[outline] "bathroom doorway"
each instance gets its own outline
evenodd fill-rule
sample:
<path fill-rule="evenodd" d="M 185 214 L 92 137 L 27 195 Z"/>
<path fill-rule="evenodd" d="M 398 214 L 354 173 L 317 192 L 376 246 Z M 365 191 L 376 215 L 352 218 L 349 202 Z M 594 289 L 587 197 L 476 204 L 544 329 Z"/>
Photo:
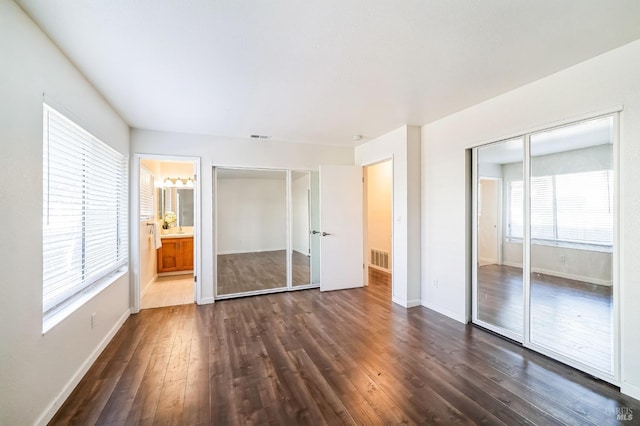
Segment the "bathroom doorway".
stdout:
<path fill-rule="evenodd" d="M 199 202 L 198 179 L 199 160 L 190 158 L 157 156 L 140 156 L 137 166 L 139 179 L 138 194 L 138 265 L 137 284 L 134 291 L 135 307 L 143 309 L 189 304 L 197 301 L 198 241 L 199 230 L 198 221 Z"/>
<path fill-rule="evenodd" d="M 378 285 L 388 287 L 391 295 L 392 279 L 392 260 L 393 222 L 392 218 L 393 194 L 393 161 L 389 159 L 384 161 L 363 167 L 364 186 L 363 197 L 364 204 L 363 208 L 364 220 L 364 250 L 365 268 L 364 279 L 365 285 Z"/>

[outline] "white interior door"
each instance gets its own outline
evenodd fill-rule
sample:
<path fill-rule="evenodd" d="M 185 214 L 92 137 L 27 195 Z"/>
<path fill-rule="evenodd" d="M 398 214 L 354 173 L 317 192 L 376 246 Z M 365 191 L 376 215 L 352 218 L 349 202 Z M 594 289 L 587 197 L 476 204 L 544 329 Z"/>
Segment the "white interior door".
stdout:
<path fill-rule="evenodd" d="M 355 166 L 334 166 L 322 165 L 320 169 L 320 231 L 320 260 L 321 266 L 320 287 L 321 291 L 337 290 L 363 286 L 363 233 L 362 168 Z"/>

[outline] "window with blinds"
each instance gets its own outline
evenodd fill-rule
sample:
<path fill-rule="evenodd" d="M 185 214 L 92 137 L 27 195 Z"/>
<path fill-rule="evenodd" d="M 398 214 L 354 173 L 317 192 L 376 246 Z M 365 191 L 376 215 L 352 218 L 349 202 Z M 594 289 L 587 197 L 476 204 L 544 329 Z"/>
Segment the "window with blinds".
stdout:
<path fill-rule="evenodd" d="M 99 140 L 54 109 L 45 104 L 43 115 L 43 327 L 47 320 L 100 285 L 105 283 L 105 278 L 118 271 L 126 265 L 128 256 L 127 225 L 127 158 Z"/>
<path fill-rule="evenodd" d="M 585 172 L 536 177 L 531 177 L 530 206 L 531 239 L 612 246 L 613 242 L 613 190 L 614 186 L 612 170 L 598 170 Z M 523 238 L 523 181 L 514 181 L 510 183 L 508 237 Z"/>
<path fill-rule="evenodd" d="M 154 184 L 154 176 L 149 170 L 143 167 L 140 167 L 140 186 L 139 190 L 140 198 L 140 212 L 139 210 L 140 220 L 149 220 L 154 218 L 154 193 L 155 189 Z"/>

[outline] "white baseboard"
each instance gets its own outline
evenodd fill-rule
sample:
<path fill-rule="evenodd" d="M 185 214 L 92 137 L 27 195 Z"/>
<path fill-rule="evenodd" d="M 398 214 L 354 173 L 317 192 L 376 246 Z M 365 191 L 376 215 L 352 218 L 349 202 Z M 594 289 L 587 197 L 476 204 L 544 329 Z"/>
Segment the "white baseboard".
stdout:
<path fill-rule="evenodd" d="M 374 269 L 379 270 L 383 272 L 390 273 L 391 275 L 392 271 L 392 270 L 388 268 L 384 268 L 370 263 L 368 263 L 367 267 Z"/>
<path fill-rule="evenodd" d="M 612 286 L 612 281 L 595 278 L 591 277 L 583 276 L 556 271 L 549 270 L 540 268 L 532 268 L 532 272 L 547 275 L 568 279 L 604 286 Z M 504 265 L 518 268 L 522 268 L 521 264 L 510 262 L 503 262 Z"/>
<path fill-rule="evenodd" d="M 424 299 L 422 299 L 421 302 L 422 306 L 437 312 L 461 323 L 466 324 L 469 322 L 465 315 L 461 315 L 447 308 L 431 303 Z"/>
<path fill-rule="evenodd" d="M 640 400 L 640 386 L 632 384 L 629 383 L 623 380 L 621 383 L 620 389 L 621 393 L 632 397 L 636 399 Z"/>
<path fill-rule="evenodd" d="M 202 298 L 196 303 L 199 305 L 211 304 L 215 303 L 215 298 L 213 297 L 205 297 L 207 298 Z"/>
<path fill-rule="evenodd" d="M 395 298 L 397 297 L 392 297 L 392 302 L 397 304 L 403 307 L 407 308 L 407 301 L 403 299 Z"/>
<path fill-rule="evenodd" d="M 421 302 L 419 299 L 408 300 L 396 298 L 397 297 L 392 297 L 392 302 L 397 304 L 405 308 L 411 308 L 416 306 L 420 306 Z"/>
<path fill-rule="evenodd" d="M 249 250 L 220 250 L 216 253 L 219 255 L 239 254 L 258 253 L 264 252 L 279 251 L 284 251 L 287 249 L 285 248 L 267 248 L 269 249 Z"/>
<path fill-rule="evenodd" d="M 34 424 L 39 425 L 45 425 L 51 420 L 58 410 L 78 384 L 102 352 L 111 341 L 121 327 L 131 314 L 131 310 L 127 309 L 105 336 L 91 354 L 82 364 L 76 372 L 70 379 L 60 392 L 48 406 L 42 414 L 38 418 Z"/>
<path fill-rule="evenodd" d="M 498 264 L 498 260 L 497 259 L 485 258 L 479 258 L 478 261 L 481 265 Z"/>

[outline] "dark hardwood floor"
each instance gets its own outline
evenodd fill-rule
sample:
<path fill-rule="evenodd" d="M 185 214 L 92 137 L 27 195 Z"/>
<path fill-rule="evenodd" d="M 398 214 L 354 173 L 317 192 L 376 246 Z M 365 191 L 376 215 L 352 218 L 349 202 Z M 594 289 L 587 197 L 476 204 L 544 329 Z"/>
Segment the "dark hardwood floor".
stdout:
<path fill-rule="evenodd" d="M 612 288 L 533 272 L 531 279 L 531 341 L 604 371 L 613 371 L 613 325 L 612 321 L 613 305 Z M 522 269 L 501 265 L 486 265 L 478 268 L 478 286 L 479 290 L 478 313 L 479 319 L 522 335 L 523 331 L 523 292 Z"/>
<path fill-rule="evenodd" d="M 204 306 L 189 305 L 146 310 L 130 317 L 56 415 L 50 424 L 109 425 L 135 424 L 216 425 L 257 424 L 294 425 L 381 424 L 474 424 L 605 425 L 616 424 L 616 410 L 622 407 L 640 415 L 640 402 L 619 393 L 617 389 L 568 367 L 470 325 L 464 325 L 420 306 L 407 310 L 390 302 L 390 286 L 372 283 L 368 288 L 322 293 L 316 289 L 227 300 Z"/>
<path fill-rule="evenodd" d="M 232 294 L 283 288 L 287 286 L 286 259 L 286 250 L 281 250 L 273 251 L 218 255 L 217 295 L 228 295 Z M 294 251 L 292 257 L 292 285 L 297 286 L 310 284 L 309 257 Z"/>

